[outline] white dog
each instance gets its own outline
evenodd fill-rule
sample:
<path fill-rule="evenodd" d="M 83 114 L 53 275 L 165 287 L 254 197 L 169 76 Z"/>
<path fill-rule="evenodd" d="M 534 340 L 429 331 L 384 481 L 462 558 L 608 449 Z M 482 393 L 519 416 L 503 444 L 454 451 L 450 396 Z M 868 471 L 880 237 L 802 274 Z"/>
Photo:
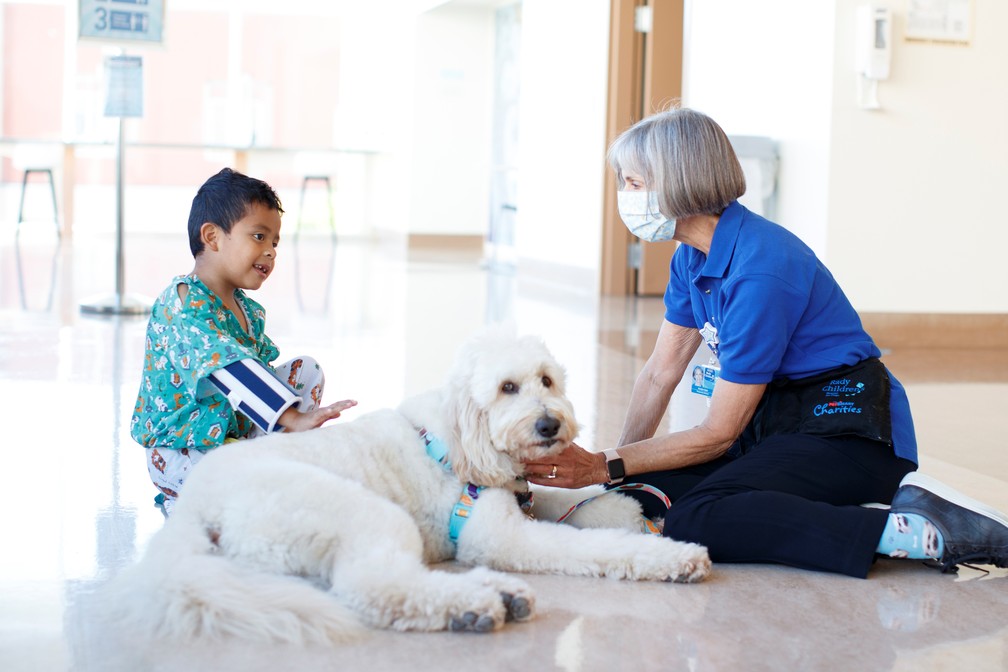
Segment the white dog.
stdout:
<path fill-rule="evenodd" d="M 120 575 L 110 586 L 123 617 L 159 636 L 191 638 L 224 635 L 292 642 L 346 640 L 365 626 L 403 630 L 493 630 L 507 621 L 532 617 L 535 599 L 525 581 L 493 570 L 681 582 L 700 581 L 711 569 L 704 547 L 640 533 L 640 507 L 633 499 L 611 493 L 578 510 L 581 524 L 632 527 L 628 529 L 590 529 L 530 519 L 516 501 L 516 491 L 524 490 L 523 463 L 560 452 L 577 434 L 572 408 L 564 393 L 564 372 L 539 340 L 486 329 L 463 347 L 445 388 L 407 400 L 397 411 L 385 410 L 311 432 L 273 435 L 223 446 L 209 454 L 194 471 L 165 526 L 153 537 L 141 562 Z M 537 488 L 538 508 L 559 512 L 583 493 Z M 432 570 L 426 565 L 451 559 L 479 567 L 465 572 Z M 436 460 L 438 446 L 446 447 L 445 465 Z"/>

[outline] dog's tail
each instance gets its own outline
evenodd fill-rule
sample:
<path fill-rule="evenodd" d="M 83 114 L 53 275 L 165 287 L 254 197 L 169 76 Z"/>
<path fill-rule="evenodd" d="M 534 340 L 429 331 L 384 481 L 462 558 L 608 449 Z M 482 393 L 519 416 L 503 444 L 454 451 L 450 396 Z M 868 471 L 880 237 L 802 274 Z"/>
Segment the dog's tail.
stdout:
<path fill-rule="evenodd" d="M 297 644 L 347 642 L 363 634 L 364 629 L 351 611 L 341 605 L 327 592 L 314 587 L 304 580 L 257 571 L 213 552 L 217 550 L 205 528 L 196 521 L 178 519 L 174 518 L 154 536 L 142 560 L 110 581 L 103 589 L 105 609 L 108 617 L 139 630 L 139 635 L 160 639 L 167 638 L 183 641 L 236 638 Z"/>

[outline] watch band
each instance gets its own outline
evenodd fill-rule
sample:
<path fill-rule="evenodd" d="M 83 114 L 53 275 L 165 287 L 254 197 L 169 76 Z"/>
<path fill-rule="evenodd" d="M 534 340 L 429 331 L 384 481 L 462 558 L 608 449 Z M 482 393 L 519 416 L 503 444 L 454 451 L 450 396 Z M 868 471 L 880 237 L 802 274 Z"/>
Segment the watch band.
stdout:
<path fill-rule="evenodd" d="M 608 449 L 603 451 L 606 461 L 606 465 L 609 479 L 607 483 L 611 485 L 621 483 L 625 476 L 625 469 L 623 460 L 619 455 L 616 449 Z"/>

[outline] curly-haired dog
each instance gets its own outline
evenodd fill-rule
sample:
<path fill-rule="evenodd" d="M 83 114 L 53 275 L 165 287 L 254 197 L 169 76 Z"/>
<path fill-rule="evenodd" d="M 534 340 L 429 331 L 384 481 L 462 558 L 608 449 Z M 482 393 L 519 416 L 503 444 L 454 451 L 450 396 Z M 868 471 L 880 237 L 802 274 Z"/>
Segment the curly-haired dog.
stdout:
<path fill-rule="evenodd" d="M 163 636 L 193 637 L 226 635 L 291 642 L 344 640 L 365 626 L 403 630 L 493 630 L 508 620 L 527 620 L 534 612 L 534 597 L 524 580 L 492 570 L 684 582 L 701 580 L 711 565 L 704 547 L 640 533 L 640 505 L 619 494 L 608 494 L 577 510 L 581 524 L 633 529 L 588 529 L 531 519 L 516 502 L 516 491 L 524 490 L 523 462 L 559 453 L 578 431 L 565 390 L 564 372 L 539 340 L 488 329 L 465 344 L 444 388 L 408 400 L 397 410 L 384 410 L 310 432 L 272 435 L 222 446 L 206 456 L 187 482 L 171 517 L 153 538 L 141 562 L 120 575 L 110 587 L 132 623 Z M 539 488 L 534 495 L 542 508 L 557 511 L 579 493 Z M 426 565 L 451 559 L 478 567 L 465 572 L 433 570 Z"/>

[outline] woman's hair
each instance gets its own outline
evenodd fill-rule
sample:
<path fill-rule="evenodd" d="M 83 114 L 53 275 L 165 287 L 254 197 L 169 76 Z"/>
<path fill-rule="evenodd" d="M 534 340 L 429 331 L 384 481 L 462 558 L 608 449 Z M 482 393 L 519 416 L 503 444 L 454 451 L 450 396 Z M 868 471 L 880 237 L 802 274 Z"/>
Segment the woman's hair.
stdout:
<path fill-rule="evenodd" d="M 252 204 L 258 204 L 283 214 L 281 203 L 275 191 L 264 181 L 250 177 L 229 168 L 224 168 L 205 182 L 199 189 L 192 202 L 188 223 L 188 231 L 190 248 L 194 257 L 204 250 L 201 235 L 202 224 L 209 222 L 218 226 L 226 233 L 230 233 L 232 226 L 247 215 Z"/>
<path fill-rule="evenodd" d="M 657 113 L 640 121 L 622 133 L 609 147 L 608 158 L 622 190 L 624 173 L 632 173 L 642 177 L 648 190 L 657 192 L 660 212 L 667 217 L 682 217 L 699 214 L 717 215 L 746 191 L 744 173 L 727 136 L 718 124 L 702 113 L 686 108 L 678 108 Z"/>

